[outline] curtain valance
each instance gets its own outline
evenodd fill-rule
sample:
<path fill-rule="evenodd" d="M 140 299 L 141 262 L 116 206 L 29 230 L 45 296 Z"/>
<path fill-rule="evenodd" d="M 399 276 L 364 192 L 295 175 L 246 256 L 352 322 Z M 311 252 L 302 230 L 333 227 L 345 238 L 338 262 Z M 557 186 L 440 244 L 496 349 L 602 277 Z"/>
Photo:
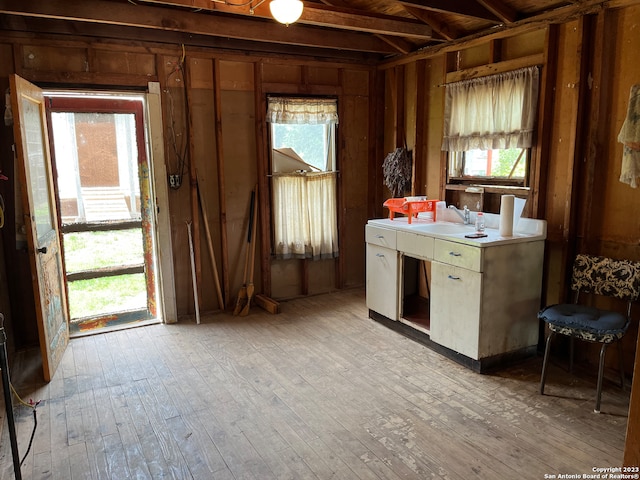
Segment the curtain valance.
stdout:
<path fill-rule="evenodd" d="M 531 147 L 536 118 L 539 84 L 539 68 L 534 66 L 494 75 L 447 84 L 445 102 L 444 128 L 442 150 L 449 151 L 463 151 L 475 149 L 487 150 L 492 149 L 527 148 Z"/>
<path fill-rule="evenodd" d="M 267 117 L 267 122 L 282 124 L 338 124 L 338 118 L 337 101 L 333 99 L 301 98 L 275 97 L 269 97 L 268 102 Z"/>

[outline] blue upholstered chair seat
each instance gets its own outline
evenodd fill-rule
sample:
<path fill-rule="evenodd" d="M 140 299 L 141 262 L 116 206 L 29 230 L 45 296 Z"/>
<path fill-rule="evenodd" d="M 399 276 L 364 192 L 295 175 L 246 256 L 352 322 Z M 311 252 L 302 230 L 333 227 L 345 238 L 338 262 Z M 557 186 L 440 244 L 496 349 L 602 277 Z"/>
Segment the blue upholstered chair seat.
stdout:
<path fill-rule="evenodd" d="M 564 335 L 568 335 L 592 342 L 610 343 L 622 337 L 626 331 L 627 319 L 625 315 L 614 311 L 601 310 L 594 307 L 577 304 L 556 304 L 545 308 L 539 312 L 538 317 L 549 324 L 550 330 Z"/>

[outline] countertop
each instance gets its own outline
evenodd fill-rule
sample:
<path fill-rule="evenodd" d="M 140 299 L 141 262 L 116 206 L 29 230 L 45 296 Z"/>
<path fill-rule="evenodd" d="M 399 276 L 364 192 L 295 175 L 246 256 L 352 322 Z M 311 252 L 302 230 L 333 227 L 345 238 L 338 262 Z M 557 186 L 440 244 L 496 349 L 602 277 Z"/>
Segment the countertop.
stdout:
<path fill-rule="evenodd" d="M 478 247 L 484 247 L 517 243 L 538 241 L 546 239 L 546 221 L 524 218 L 518 220 L 512 236 L 501 236 L 496 221 L 498 215 L 486 214 L 487 224 L 496 226 L 496 228 L 486 228 L 484 233 L 488 236 L 480 238 L 466 238 L 465 235 L 475 233 L 475 228 L 473 224 L 465 225 L 461 222 L 449 221 L 435 222 L 429 219 L 419 218 L 413 218 L 411 224 L 408 223 L 408 217 L 397 217 L 392 220 L 387 218 L 383 219 L 372 219 L 368 221 L 369 225 L 403 231 L 447 240 Z"/>

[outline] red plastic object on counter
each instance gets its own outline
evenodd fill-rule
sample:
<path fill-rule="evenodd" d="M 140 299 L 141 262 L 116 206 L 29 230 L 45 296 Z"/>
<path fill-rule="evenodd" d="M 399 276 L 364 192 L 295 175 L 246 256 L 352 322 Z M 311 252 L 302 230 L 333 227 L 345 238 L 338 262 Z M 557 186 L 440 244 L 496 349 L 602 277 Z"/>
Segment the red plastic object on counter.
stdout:
<path fill-rule="evenodd" d="M 433 219 L 435 222 L 436 208 L 436 204 L 438 200 L 419 200 L 415 201 L 404 198 L 391 198 L 384 202 L 383 206 L 389 209 L 389 218 L 393 221 L 395 213 L 405 214 L 408 218 L 408 223 L 412 224 L 412 218 L 417 218 L 418 213 L 423 212 L 433 212 Z"/>

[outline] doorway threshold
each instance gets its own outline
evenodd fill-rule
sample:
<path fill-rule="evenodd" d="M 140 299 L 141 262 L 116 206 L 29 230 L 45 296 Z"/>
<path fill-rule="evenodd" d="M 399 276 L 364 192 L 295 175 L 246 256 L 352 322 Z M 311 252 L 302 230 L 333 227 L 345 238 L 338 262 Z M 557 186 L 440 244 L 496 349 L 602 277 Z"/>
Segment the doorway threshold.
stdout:
<path fill-rule="evenodd" d="M 69 326 L 70 337 L 73 338 L 102 333 L 155 324 L 162 323 L 161 319 L 151 316 L 147 310 L 139 310 L 135 311 L 121 312 L 108 315 L 103 315 L 72 320 Z"/>

